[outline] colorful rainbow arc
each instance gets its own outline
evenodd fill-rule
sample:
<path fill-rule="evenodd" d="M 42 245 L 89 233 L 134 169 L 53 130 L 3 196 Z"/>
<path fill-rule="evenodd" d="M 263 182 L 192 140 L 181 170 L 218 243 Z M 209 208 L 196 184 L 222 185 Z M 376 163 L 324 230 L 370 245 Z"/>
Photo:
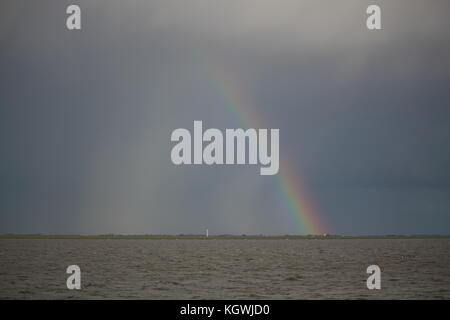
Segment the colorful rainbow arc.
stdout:
<path fill-rule="evenodd" d="M 277 187 L 286 207 L 293 217 L 293 218 L 299 226 L 299 232 L 302 234 L 323 234 L 327 233 L 328 228 L 325 227 L 323 221 L 321 221 L 320 216 L 313 206 L 311 198 L 306 191 L 301 181 L 292 169 L 287 160 L 283 160 L 280 164 L 280 171 L 276 176 Z M 245 95 L 238 89 L 243 87 L 230 85 L 236 81 L 230 81 L 224 71 L 216 65 L 207 64 L 206 69 L 213 85 L 223 98 L 223 103 L 233 114 L 243 128 L 247 128 L 251 127 L 258 128 L 262 128 L 259 117 L 245 101 Z"/>

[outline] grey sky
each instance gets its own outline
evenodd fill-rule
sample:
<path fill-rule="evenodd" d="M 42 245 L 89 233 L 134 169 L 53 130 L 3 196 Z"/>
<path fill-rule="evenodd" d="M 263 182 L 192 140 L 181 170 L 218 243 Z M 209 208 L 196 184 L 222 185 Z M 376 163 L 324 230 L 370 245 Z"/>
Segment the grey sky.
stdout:
<path fill-rule="evenodd" d="M 291 215 L 284 207 L 274 177 L 261 177 L 257 166 L 174 166 L 170 160 L 170 133 L 177 128 L 192 128 L 193 120 L 203 120 L 205 127 L 234 128 L 240 125 L 214 81 L 216 70 L 222 70 L 231 85 L 239 88 L 252 111 L 260 117 L 266 128 L 280 128 L 280 157 L 289 160 L 314 201 L 321 218 L 333 233 L 350 234 L 450 234 L 450 52 L 449 1 L 292 1 L 288 0 L 194 1 L 76 1 L 82 8 L 82 31 L 67 31 L 65 27 L 65 8 L 74 1 L 15 1 L 0 2 L 0 233 L 202 233 L 207 226 L 213 234 L 228 233 L 287 234 L 300 232 Z M 375 2 L 381 6 L 383 31 L 370 32 L 365 28 L 366 6 Z"/>

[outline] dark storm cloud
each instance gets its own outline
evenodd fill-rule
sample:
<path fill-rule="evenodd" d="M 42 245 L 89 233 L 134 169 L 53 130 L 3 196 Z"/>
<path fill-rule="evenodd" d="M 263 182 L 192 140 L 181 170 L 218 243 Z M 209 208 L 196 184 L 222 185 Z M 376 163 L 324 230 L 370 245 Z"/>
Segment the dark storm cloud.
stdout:
<path fill-rule="evenodd" d="M 254 167 L 175 167 L 170 162 L 170 132 L 177 127 L 191 128 L 194 120 L 203 120 L 206 127 L 231 128 L 239 124 L 224 104 L 224 98 L 213 82 L 215 65 L 223 67 L 230 81 L 237 83 L 254 110 L 263 120 L 267 128 L 281 128 L 281 157 L 288 158 L 297 173 L 302 176 L 324 219 L 338 233 L 449 233 L 450 187 L 450 96 L 447 89 L 450 81 L 449 1 L 380 1 L 383 31 L 370 32 L 365 27 L 367 1 L 191 1 L 179 1 L 81 1 L 83 30 L 72 32 L 65 30 L 65 8 L 70 2 L 42 1 L 38 4 L 9 0 L 0 4 L 1 126 L 0 147 L 1 232 L 96 233 L 200 233 L 207 227 L 214 233 L 293 233 L 299 231 L 283 208 L 273 179 L 260 177 Z"/>

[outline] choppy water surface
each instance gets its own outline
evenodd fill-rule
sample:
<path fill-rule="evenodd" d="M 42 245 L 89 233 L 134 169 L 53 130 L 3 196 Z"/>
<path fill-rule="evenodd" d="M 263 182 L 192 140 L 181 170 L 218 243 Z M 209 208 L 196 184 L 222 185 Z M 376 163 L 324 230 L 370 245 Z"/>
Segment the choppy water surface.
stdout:
<path fill-rule="evenodd" d="M 325 298 L 354 299 L 401 298 L 450 299 L 450 239 L 400 239 L 250 240 L 110 240 L 0 239 L 0 298 L 52 299 L 56 298 L 95 299 L 135 298 L 140 299 L 321 299 Z M 78 291 L 66 289 L 66 267 L 73 264 L 79 265 L 82 272 L 82 289 Z M 366 267 L 372 264 L 379 265 L 382 271 L 381 290 L 367 290 L 366 285 Z"/>

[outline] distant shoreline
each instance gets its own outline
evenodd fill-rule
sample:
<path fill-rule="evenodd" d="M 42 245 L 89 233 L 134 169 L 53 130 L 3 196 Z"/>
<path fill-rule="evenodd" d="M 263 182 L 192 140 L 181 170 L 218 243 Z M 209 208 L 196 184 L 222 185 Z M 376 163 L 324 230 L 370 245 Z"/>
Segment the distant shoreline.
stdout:
<path fill-rule="evenodd" d="M 0 239 L 87 239 L 110 240 L 193 240 L 311 240 L 318 239 L 322 240 L 333 239 L 450 239 L 450 235 L 364 235 L 356 236 L 334 235 L 273 235 L 275 236 L 267 235 L 214 235 L 207 237 L 204 235 L 47 235 L 35 234 L 27 235 L 6 234 L 0 235 Z"/>

